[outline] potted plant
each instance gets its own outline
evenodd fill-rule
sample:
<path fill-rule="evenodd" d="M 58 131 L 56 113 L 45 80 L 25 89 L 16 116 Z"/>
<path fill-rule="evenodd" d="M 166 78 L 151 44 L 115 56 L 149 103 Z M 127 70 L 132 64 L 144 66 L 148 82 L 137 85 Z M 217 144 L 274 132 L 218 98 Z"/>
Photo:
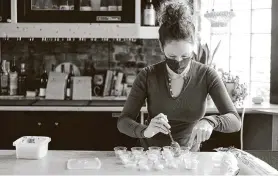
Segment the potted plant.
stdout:
<path fill-rule="evenodd" d="M 240 83 L 239 76 L 234 76 L 230 74 L 232 73 L 223 72 L 222 70 L 222 79 L 226 87 L 227 91 L 229 94 L 233 102 L 236 106 L 238 106 L 242 105 L 244 100 L 248 94 L 247 91 L 247 86 L 245 83 L 243 84 Z"/>
<path fill-rule="evenodd" d="M 213 52 L 210 51 L 208 45 L 206 44 L 203 45 L 201 44 L 198 45 L 197 52 L 196 57 L 195 55 L 196 61 L 197 61 L 206 65 L 211 66 L 215 68 L 213 64 L 213 60 L 216 53 L 221 43 L 221 40 L 220 40 L 217 45 L 213 51 Z"/>
<path fill-rule="evenodd" d="M 195 54 L 195 60 L 199 62 L 215 69 L 215 65 L 213 64 L 213 60 L 216 53 L 221 43 L 221 40 L 220 40 L 217 45 L 213 51 L 213 52 L 210 51 L 208 46 L 207 43 L 203 45 L 201 44 L 199 44 L 197 50 L 197 54 Z M 211 98 L 208 94 L 207 99 L 209 102 L 210 104 Z"/>

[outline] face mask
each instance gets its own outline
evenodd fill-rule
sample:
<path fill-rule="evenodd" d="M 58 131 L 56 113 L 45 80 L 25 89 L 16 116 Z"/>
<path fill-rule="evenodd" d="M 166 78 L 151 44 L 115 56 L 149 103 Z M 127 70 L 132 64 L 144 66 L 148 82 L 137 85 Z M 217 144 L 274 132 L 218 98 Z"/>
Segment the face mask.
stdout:
<path fill-rule="evenodd" d="M 170 59 L 166 57 L 166 62 L 169 68 L 173 71 L 178 74 L 180 74 L 184 71 L 188 64 L 190 59 L 189 58 L 183 59 L 180 61 L 178 61 L 174 59 Z"/>

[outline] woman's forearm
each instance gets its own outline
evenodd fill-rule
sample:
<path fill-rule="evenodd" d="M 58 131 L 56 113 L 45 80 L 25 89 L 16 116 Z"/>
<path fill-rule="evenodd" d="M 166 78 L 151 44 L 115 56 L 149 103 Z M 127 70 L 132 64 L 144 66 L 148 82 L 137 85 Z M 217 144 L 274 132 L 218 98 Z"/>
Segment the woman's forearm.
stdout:
<path fill-rule="evenodd" d="M 225 133 L 229 133 L 238 132 L 241 128 L 241 120 L 237 113 L 236 114 L 232 113 L 225 113 L 227 114 L 217 115 L 213 115 L 204 117 L 204 119 L 206 119 L 212 122 L 213 122 L 214 126 L 214 130 L 217 131 Z"/>
<path fill-rule="evenodd" d="M 207 72 L 207 78 L 208 92 L 211 96 L 220 114 L 221 115 L 216 115 L 205 117 L 203 118 L 205 118 L 212 121 L 215 125 L 215 130 L 220 132 L 227 133 L 236 132 L 240 130 L 241 126 L 241 120 L 239 114 L 238 114 L 234 105 L 229 95 L 223 82 L 219 76 L 218 76 L 216 71 L 210 68 L 209 68 Z"/>
<path fill-rule="evenodd" d="M 147 126 L 139 123 L 128 117 L 123 117 L 119 118 L 117 125 L 118 130 L 122 133 L 134 138 L 144 138 L 144 137 L 143 133 Z"/>
<path fill-rule="evenodd" d="M 143 69 L 137 76 L 132 86 L 132 88 L 128 97 L 126 101 L 122 112 L 118 120 L 117 125 L 118 130 L 122 133 L 135 138 L 143 138 L 143 132 L 146 127 L 146 126 L 139 123 L 136 120 L 141 108 L 144 103 L 147 96 L 147 73 L 146 69 Z"/>

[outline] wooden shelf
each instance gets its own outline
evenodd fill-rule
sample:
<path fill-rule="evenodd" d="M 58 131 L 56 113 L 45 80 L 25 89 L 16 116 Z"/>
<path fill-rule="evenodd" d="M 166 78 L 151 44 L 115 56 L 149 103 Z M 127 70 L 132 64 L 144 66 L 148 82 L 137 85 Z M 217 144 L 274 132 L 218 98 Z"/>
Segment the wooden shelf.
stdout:
<path fill-rule="evenodd" d="M 68 23 L 0 23 L 0 38 L 110 38 L 115 39 L 119 38 L 128 39 L 132 38 L 133 39 L 158 39 L 158 27 L 148 27 L 140 26 L 140 24 L 105 24 L 101 23 L 87 24 L 76 23 L 72 24 Z"/>
<path fill-rule="evenodd" d="M 159 38 L 158 31 L 159 27 L 148 27 L 142 26 L 140 27 L 140 31 L 139 35 L 141 39 L 157 39 Z"/>

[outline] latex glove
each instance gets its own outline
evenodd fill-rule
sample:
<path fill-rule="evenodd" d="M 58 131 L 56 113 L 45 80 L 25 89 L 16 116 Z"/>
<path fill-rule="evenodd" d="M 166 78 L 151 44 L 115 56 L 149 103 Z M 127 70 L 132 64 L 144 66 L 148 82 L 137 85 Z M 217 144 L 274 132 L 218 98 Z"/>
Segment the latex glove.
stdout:
<path fill-rule="evenodd" d="M 147 138 L 151 138 L 152 137 L 158 133 L 160 132 L 166 134 L 170 133 L 169 132 L 170 127 L 171 128 L 168 122 L 167 116 L 161 113 L 159 114 L 153 118 L 152 119 L 150 123 L 147 128 L 146 128 L 144 132 L 144 136 Z"/>
<path fill-rule="evenodd" d="M 194 141 L 196 137 L 196 140 L 197 146 L 200 146 L 201 143 L 209 139 L 211 135 L 214 128 L 207 120 L 203 119 L 198 122 L 193 129 L 189 142 L 189 148 L 191 149 Z"/>

